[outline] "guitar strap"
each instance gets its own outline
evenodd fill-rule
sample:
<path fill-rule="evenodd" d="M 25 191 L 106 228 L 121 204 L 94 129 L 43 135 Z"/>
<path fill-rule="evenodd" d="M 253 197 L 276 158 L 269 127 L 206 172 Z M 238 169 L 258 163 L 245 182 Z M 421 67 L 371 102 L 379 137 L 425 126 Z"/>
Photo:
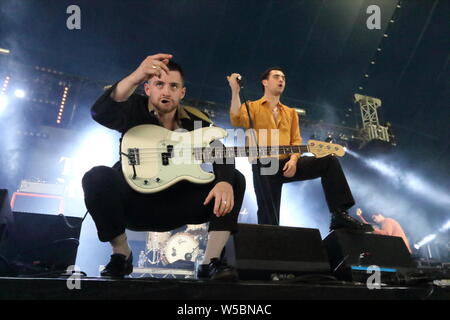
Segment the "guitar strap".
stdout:
<path fill-rule="evenodd" d="M 202 112 L 196 108 L 188 106 L 183 106 L 184 110 L 200 119 L 209 123 L 212 125 L 214 124 L 212 120 Z"/>

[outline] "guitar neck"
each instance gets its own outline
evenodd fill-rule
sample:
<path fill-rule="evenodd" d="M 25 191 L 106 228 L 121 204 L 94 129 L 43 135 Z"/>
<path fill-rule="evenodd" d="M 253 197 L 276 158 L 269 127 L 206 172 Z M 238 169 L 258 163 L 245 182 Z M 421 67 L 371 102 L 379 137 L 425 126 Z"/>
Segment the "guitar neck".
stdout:
<path fill-rule="evenodd" d="M 222 158 L 250 157 L 257 157 L 276 156 L 286 154 L 302 153 L 309 152 L 309 149 L 307 145 L 299 145 L 295 146 L 271 146 L 249 147 L 215 147 L 195 148 L 194 151 L 196 159 L 202 160 L 206 162 L 214 161 L 214 160 Z"/>

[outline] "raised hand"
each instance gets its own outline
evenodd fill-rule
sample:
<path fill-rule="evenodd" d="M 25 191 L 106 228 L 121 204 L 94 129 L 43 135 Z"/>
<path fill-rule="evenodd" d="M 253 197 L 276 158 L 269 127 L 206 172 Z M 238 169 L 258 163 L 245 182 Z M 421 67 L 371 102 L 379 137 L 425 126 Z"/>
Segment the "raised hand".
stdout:
<path fill-rule="evenodd" d="M 172 56 L 171 54 L 165 54 L 162 53 L 153 55 L 147 57 L 139 66 L 129 77 L 136 85 L 138 85 L 148 80 L 154 76 L 160 77 L 163 72 L 167 74 L 169 73 L 169 69 L 168 69 L 167 65 Z"/>
<path fill-rule="evenodd" d="M 240 91 L 240 87 L 237 81 L 237 78 L 241 76 L 241 75 L 237 73 L 233 73 L 229 76 L 227 76 L 227 79 L 229 83 L 231 89 L 233 93 L 237 93 Z"/>

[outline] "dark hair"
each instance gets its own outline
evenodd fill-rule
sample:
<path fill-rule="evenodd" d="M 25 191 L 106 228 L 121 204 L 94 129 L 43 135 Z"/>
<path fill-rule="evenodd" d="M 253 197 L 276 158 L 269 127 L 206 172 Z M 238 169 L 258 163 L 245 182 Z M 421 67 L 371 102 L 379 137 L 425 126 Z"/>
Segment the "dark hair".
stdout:
<path fill-rule="evenodd" d="M 167 65 L 169 71 L 178 71 L 180 73 L 181 79 L 183 83 L 183 87 L 184 85 L 184 74 L 183 70 L 180 65 L 175 62 L 171 60 L 170 59 Z M 148 84 L 150 80 L 151 79 L 149 79 Z"/>
<path fill-rule="evenodd" d="M 180 65 L 173 61 L 174 60 L 169 60 L 167 66 L 170 71 L 178 71 L 180 74 L 183 81 L 184 83 L 184 74 L 183 70 Z"/>
<path fill-rule="evenodd" d="M 269 76 L 271 71 L 275 70 L 280 71 L 284 73 L 284 70 L 280 67 L 274 66 L 276 67 L 273 67 L 269 68 L 262 73 L 260 77 L 260 81 L 263 92 L 264 92 L 264 86 L 262 85 L 262 81 L 265 80 L 267 80 Z"/>
<path fill-rule="evenodd" d="M 373 213 L 371 216 L 372 220 L 374 221 L 373 217 L 374 218 L 376 216 L 381 216 L 379 215 L 384 216 L 380 213 Z"/>

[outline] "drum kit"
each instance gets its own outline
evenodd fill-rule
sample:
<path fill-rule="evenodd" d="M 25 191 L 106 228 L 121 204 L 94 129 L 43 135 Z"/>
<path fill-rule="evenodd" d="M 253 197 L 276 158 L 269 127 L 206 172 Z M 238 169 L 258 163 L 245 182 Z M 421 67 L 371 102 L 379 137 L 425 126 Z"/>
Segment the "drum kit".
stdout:
<path fill-rule="evenodd" d="M 169 267 L 178 262 L 191 262 L 195 264 L 203 257 L 204 249 L 206 247 L 207 233 L 207 223 L 203 224 L 197 225 L 187 225 L 185 230 L 181 232 L 152 232 L 148 232 L 146 244 L 146 262 L 152 265 L 160 265 Z"/>

